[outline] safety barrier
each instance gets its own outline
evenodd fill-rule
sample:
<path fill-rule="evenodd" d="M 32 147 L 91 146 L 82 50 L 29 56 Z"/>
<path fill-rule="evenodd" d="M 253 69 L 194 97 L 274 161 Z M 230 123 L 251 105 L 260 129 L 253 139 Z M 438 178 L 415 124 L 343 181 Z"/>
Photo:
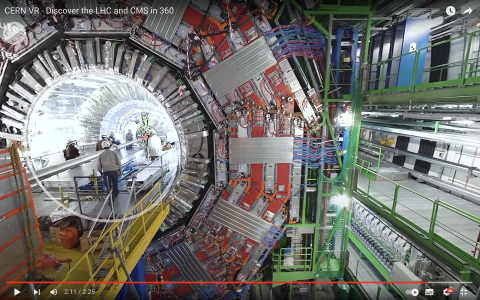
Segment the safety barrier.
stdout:
<path fill-rule="evenodd" d="M 460 87 L 470 84 L 480 82 L 479 72 L 480 72 L 478 65 L 480 57 L 471 57 L 471 52 L 473 39 L 478 35 L 479 31 L 474 31 L 469 33 L 460 35 L 454 38 L 446 40 L 400 55 L 375 63 L 371 64 L 371 70 L 380 70 L 380 76 L 373 78 L 374 72 L 370 72 L 368 82 L 370 88 L 373 84 L 374 88 L 368 91 L 366 95 L 376 95 L 397 92 L 410 92 L 439 87 Z M 425 52 L 431 52 L 432 48 L 441 46 L 448 43 L 455 42 L 461 42 L 462 38 L 466 42 L 465 55 L 460 57 L 459 61 L 449 63 L 431 67 L 426 67 L 419 64 L 421 55 L 425 54 Z M 438 72 L 439 78 L 443 78 L 444 73 L 454 68 L 458 68 L 460 70 L 456 79 L 447 80 L 430 83 L 429 77 L 424 75 L 433 72 Z M 398 64 L 401 60 L 406 58 L 413 59 L 414 63 L 410 71 L 391 73 L 390 70 L 393 63 Z M 411 79 L 409 85 L 397 86 L 396 78 L 408 75 Z M 417 78 L 422 78 L 422 82 L 418 85 Z"/>
<path fill-rule="evenodd" d="M 371 203 L 389 219 L 405 225 L 431 244 L 445 252 L 450 253 L 450 259 L 460 259 L 469 271 L 463 274 L 467 277 L 475 277 L 480 275 L 480 256 L 477 251 L 473 256 L 474 249 L 479 248 L 478 241 L 467 236 L 461 232 L 461 229 L 456 229 L 445 224 L 443 219 L 438 218 L 439 211 L 444 215 L 448 214 L 456 224 L 464 223 L 471 223 L 473 231 L 479 227 L 475 225 L 480 223 L 480 217 L 476 216 L 438 199 L 432 199 L 404 186 L 360 165 L 355 166 L 361 174 L 370 174 L 371 176 L 359 176 L 356 192 L 363 200 Z M 407 206 L 402 203 L 402 199 L 406 199 L 409 197 L 415 197 L 420 199 L 416 202 L 424 208 L 429 206 L 431 207 L 430 216 L 426 216 Z M 382 183 L 383 189 L 389 191 L 387 194 L 375 188 L 372 184 L 372 178 L 381 179 Z M 388 202 L 384 201 L 380 201 L 371 196 L 374 191 L 388 198 Z M 462 250 L 457 246 L 460 241 L 471 247 L 472 253 Z M 415 217 L 418 220 L 427 220 L 426 225 L 420 226 L 414 221 Z M 408 211 L 408 216 L 398 214 L 399 207 Z M 391 185 L 391 189 L 385 189 L 386 184 Z"/>
<path fill-rule="evenodd" d="M 36 267 L 35 263 L 39 257 L 43 247 L 43 242 L 41 236 L 40 228 L 35 210 L 31 187 L 28 181 L 27 173 L 20 160 L 19 152 L 20 145 L 14 142 L 11 148 L 0 149 L 0 230 L 2 234 L 0 241 L 0 261 L 2 261 L 2 267 L 0 267 L 0 294 L 2 294 L 11 287 L 5 284 L 8 281 L 20 280 L 33 274 Z"/>
<path fill-rule="evenodd" d="M 139 214 L 129 226 L 122 228 L 124 221 L 119 221 L 114 223 L 107 228 L 100 237 L 98 237 L 85 254 L 77 261 L 60 281 L 67 283 L 74 273 L 78 279 L 78 271 L 80 267 L 88 266 L 88 277 L 81 280 L 85 284 L 80 284 L 74 287 L 78 290 L 95 290 L 95 294 L 94 298 L 114 299 L 122 286 L 122 283 L 117 284 L 105 283 L 112 281 L 123 282 L 127 280 L 128 276 L 124 270 L 125 265 L 129 273 L 131 272 L 169 212 L 169 204 L 163 202 L 161 198 L 161 187 L 159 182 L 139 201 L 128 211 L 125 217 L 131 217 L 135 214 Z M 107 246 L 112 254 L 102 257 L 94 252 L 100 243 L 105 240 L 109 243 Z M 60 289 L 64 283 L 54 285 L 50 285 L 46 291 L 56 289 Z M 102 274 L 105 269 L 109 270 L 107 274 Z M 77 295 L 76 299 L 80 299 L 83 295 Z M 50 295 L 45 299 L 50 299 L 52 295 Z M 97 285 L 91 282 L 99 282 Z M 117 254 L 120 253 L 121 257 Z"/>
<path fill-rule="evenodd" d="M 272 254 L 273 268 L 277 270 L 285 270 L 309 272 L 312 271 L 313 265 L 313 247 L 293 247 L 291 248 L 286 248 L 274 249 Z"/>

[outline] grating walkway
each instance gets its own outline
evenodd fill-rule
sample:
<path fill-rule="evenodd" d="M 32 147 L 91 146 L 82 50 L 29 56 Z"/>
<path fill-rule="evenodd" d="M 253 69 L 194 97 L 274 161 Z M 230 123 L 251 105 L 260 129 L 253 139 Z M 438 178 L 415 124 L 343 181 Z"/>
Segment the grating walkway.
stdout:
<path fill-rule="evenodd" d="M 458 247 L 467 253 L 471 253 L 474 248 L 473 241 L 477 239 L 479 229 L 478 224 L 465 218 L 458 214 L 440 206 L 438 210 L 437 221 L 435 228 L 435 233 Z M 430 201 L 416 194 L 405 189 L 399 189 L 398 201 L 396 209 L 396 213 L 406 218 L 427 232 L 429 231 L 430 221 L 432 215 L 433 203 Z M 438 199 L 442 201 L 474 215 L 480 215 L 480 206 L 456 196 L 442 191 L 423 183 L 413 180 L 406 180 L 398 182 L 403 186 L 429 198 L 434 200 Z M 370 184 L 369 195 L 389 207 L 392 207 L 395 187 L 391 182 L 371 180 Z M 368 178 L 359 175 L 358 187 L 367 193 L 368 190 Z M 465 235 L 465 237 L 460 237 L 458 233 Z M 454 233 L 452 229 L 458 232 Z"/>

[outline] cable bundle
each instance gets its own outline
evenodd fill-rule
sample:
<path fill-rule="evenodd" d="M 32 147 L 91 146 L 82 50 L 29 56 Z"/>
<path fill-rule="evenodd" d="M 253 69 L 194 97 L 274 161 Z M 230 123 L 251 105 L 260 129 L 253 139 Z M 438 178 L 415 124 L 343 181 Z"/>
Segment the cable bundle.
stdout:
<path fill-rule="evenodd" d="M 306 56 L 312 59 L 319 59 L 323 57 L 323 47 L 325 44 L 325 37 L 322 33 L 310 28 L 305 28 L 296 24 L 285 26 L 279 26 L 270 31 L 265 33 L 264 35 L 266 39 L 274 37 L 278 39 L 270 46 L 277 60 L 281 58 L 286 58 L 292 55 L 299 56 Z"/>
<path fill-rule="evenodd" d="M 272 226 L 269 230 L 262 242 L 262 244 L 265 248 L 269 249 L 274 247 L 277 242 L 283 237 L 284 231 L 281 229 L 275 226 Z"/>
<path fill-rule="evenodd" d="M 337 159 L 336 154 L 337 148 L 329 143 L 320 142 L 321 138 L 300 138 L 296 137 L 294 140 L 294 162 L 299 163 L 311 169 L 317 169 L 324 164 L 337 164 Z"/>

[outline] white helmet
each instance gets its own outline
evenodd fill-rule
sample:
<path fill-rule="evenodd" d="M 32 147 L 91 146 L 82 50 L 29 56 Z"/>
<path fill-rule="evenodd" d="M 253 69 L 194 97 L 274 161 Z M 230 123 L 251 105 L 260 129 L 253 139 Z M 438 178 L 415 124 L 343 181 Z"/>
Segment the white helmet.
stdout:
<path fill-rule="evenodd" d="M 74 139 L 70 139 L 67 141 L 67 145 L 69 145 L 73 143 L 76 143 L 76 140 Z"/>
<path fill-rule="evenodd" d="M 101 145 L 103 149 L 104 148 L 109 148 L 111 147 L 111 143 L 108 141 L 103 141 Z"/>

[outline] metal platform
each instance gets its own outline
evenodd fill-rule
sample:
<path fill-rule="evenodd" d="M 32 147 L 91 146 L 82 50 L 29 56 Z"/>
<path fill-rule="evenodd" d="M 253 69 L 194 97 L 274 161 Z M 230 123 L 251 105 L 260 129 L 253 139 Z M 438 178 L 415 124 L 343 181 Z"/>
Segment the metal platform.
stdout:
<path fill-rule="evenodd" d="M 66 217 L 72 215 L 69 211 L 64 209 L 53 201 L 49 200 L 47 195 L 43 193 L 33 193 L 34 197 L 36 213 L 38 217 L 49 216 L 55 221 Z M 90 201 L 81 201 L 82 211 L 85 216 L 95 218 L 103 204 L 104 200 L 94 200 Z M 125 210 L 125 205 L 128 203 L 129 193 L 120 193 L 114 203 L 115 215 L 120 216 Z M 78 201 L 72 200 L 69 204 L 69 208 L 78 213 L 80 212 Z M 111 209 L 107 204 L 99 218 L 107 218 L 111 212 Z M 127 212 L 135 204 L 133 201 L 129 201 Z M 60 195 L 57 193 L 52 193 L 52 196 L 59 200 Z M 76 198 L 75 193 L 70 194 L 63 194 Z"/>
<path fill-rule="evenodd" d="M 66 189 L 74 189 L 75 187 L 73 179 L 75 177 L 87 176 L 91 176 L 95 170 L 96 175 L 100 175 L 97 170 L 97 161 L 96 159 L 77 167 L 60 173 L 43 180 L 41 181 L 45 187 L 50 190 L 56 190 L 60 187 Z M 143 148 L 136 147 L 130 150 L 124 149 L 118 151 L 122 164 L 126 165 L 125 164 L 132 160 L 135 160 L 135 164 L 139 165 L 147 162 L 144 156 L 144 152 Z M 80 186 L 83 184 L 85 185 L 89 183 L 87 178 L 82 182 L 77 182 Z"/>
<path fill-rule="evenodd" d="M 463 234 L 471 240 L 476 240 L 478 233 L 478 224 L 465 218 L 461 217 L 455 213 L 444 208 L 440 207 L 438 211 L 437 219 L 438 221 L 434 232 L 467 253 L 471 253 L 473 246 L 443 228 L 440 222 Z M 396 207 L 396 213 L 406 218 L 421 228 L 428 232 L 430 225 L 430 219 L 432 215 L 432 203 L 426 199 L 416 194 L 400 188 L 398 198 L 399 200 Z M 460 209 L 475 215 L 480 215 L 480 206 L 454 195 L 439 190 L 426 184 L 413 180 L 400 181 L 402 186 L 433 199 L 438 199 Z M 393 203 L 393 196 L 395 189 L 394 185 L 389 182 L 371 180 L 370 184 L 369 195 L 387 206 L 391 207 Z M 368 180 L 363 176 L 359 176 L 358 187 L 364 191 L 368 191 Z"/>

